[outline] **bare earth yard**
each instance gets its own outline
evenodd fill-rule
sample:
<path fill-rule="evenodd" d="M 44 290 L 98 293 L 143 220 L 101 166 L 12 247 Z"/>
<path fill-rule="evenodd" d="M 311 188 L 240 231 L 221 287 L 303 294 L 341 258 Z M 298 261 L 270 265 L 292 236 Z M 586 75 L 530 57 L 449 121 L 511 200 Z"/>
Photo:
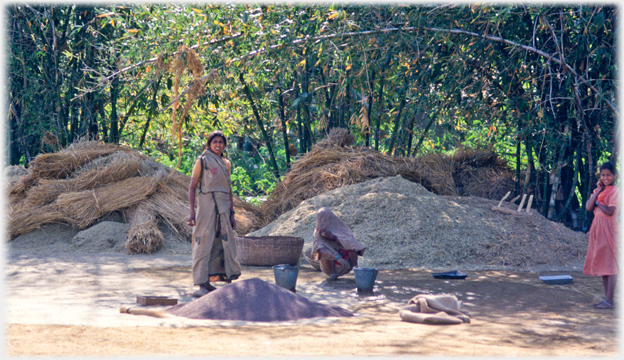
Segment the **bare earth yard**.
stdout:
<path fill-rule="evenodd" d="M 603 290 L 599 278 L 581 275 L 581 263 L 558 269 L 459 269 L 469 274 L 465 280 L 441 280 L 432 278 L 430 269 L 380 270 L 373 295 L 357 295 L 352 273 L 334 282 L 326 282 L 324 275 L 306 266 L 301 268 L 297 282 L 297 293 L 314 301 L 345 307 L 357 315 L 351 318 L 314 319 L 276 323 L 262 323 L 171 318 L 165 319 L 118 313 L 121 306 L 142 307 L 136 303 L 136 295 L 157 295 L 177 298 L 180 304 L 191 301 L 192 286 L 190 253 L 170 251 L 159 254 L 130 256 L 109 251 L 95 254 L 47 251 L 42 247 L 31 249 L 8 245 L 5 269 L 5 346 L 8 356 L 125 356 L 129 355 L 208 356 L 389 356 L 413 355 L 454 356 L 587 356 L 598 357 L 618 355 L 618 320 L 616 311 L 595 310 L 590 305 L 602 297 Z M 412 297 L 420 293 L 453 294 L 463 301 L 463 308 L 470 311 L 471 323 L 458 325 L 421 325 L 401 321 L 397 311 Z M 258 278 L 274 284 L 271 268 L 243 267 L 243 279 Z M 545 285 L 537 277 L 551 274 L 571 274 L 574 283 L 566 285 Z"/>

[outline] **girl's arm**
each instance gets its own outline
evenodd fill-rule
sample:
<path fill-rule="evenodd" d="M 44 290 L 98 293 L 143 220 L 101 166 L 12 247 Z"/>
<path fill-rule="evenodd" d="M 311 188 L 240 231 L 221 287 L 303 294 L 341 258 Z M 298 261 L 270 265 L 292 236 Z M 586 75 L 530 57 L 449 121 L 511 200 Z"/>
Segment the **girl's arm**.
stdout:
<path fill-rule="evenodd" d="M 597 188 L 595 192 L 591 195 L 586 204 L 586 210 L 589 211 L 593 211 L 595 206 L 597 206 L 595 204 L 597 200 L 597 198 L 601 191 L 598 189 Z"/>
<path fill-rule="evenodd" d="M 593 211 L 594 208 L 599 194 L 606 188 L 600 179 L 597 183 L 597 187 L 594 191 L 593 193 L 588 200 L 586 204 L 586 210 L 589 211 Z"/>
<path fill-rule="evenodd" d="M 201 163 L 198 159 L 194 165 L 191 177 L 191 181 L 189 187 L 188 200 L 189 198 L 189 207 L 190 213 L 186 223 L 190 226 L 195 226 L 195 194 L 197 186 L 198 186 L 201 173 Z"/>
<path fill-rule="evenodd" d="M 235 217 L 235 213 L 233 203 L 234 205 L 233 198 L 233 194 L 231 186 L 230 189 L 229 195 L 230 203 L 230 222 L 232 226 L 232 229 L 235 230 L 236 224 Z M 228 159 L 223 159 L 226 165 L 226 166 L 228 173 L 228 177 L 231 177 L 231 163 Z"/>
<path fill-rule="evenodd" d="M 615 206 L 609 207 L 609 206 L 598 203 L 598 205 L 596 205 L 604 214 L 608 216 L 612 216 L 614 213 L 616 208 Z"/>

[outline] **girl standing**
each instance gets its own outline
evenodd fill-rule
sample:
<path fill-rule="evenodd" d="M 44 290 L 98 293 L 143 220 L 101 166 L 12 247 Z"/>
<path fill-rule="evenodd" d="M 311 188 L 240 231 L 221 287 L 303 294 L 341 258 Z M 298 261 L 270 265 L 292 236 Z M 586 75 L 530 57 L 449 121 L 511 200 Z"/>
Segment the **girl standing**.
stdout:
<path fill-rule="evenodd" d="M 194 226 L 192 238 L 193 276 L 194 284 L 199 286 L 199 290 L 193 293 L 193 297 L 200 297 L 215 289 L 209 281 L 221 281 L 230 282 L 240 276 L 241 272 L 240 266 L 236 259 L 236 249 L 233 229 L 236 225 L 234 217 L 233 200 L 230 175 L 231 163 L 223 157 L 223 152 L 226 147 L 227 141 L 225 135 L 220 131 L 216 130 L 208 136 L 206 149 L 194 164 L 189 191 L 190 214 L 187 220 L 188 226 Z M 199 185 L 197 216 L 195 212 L 195 195 Z"/>
<path fill-rule="evenodd" d="M 597 309 L 614 309 L 614 295 L 618 271 L 618 246 L 619 232 L 618 213 L 620 201 L 618 188 L 613 185 L 617 175 L 613 162 L 606 162 L 600 168 L 600 179 L 595 190 L 586 204 L 587 211 L 594 211 L 594 218 L 590 229 L 587 255 L 583 270 L 584 275 L 598 275 L 602 277 L 606 297 L 604 301 L 594 304 L 593 307 Z"/>

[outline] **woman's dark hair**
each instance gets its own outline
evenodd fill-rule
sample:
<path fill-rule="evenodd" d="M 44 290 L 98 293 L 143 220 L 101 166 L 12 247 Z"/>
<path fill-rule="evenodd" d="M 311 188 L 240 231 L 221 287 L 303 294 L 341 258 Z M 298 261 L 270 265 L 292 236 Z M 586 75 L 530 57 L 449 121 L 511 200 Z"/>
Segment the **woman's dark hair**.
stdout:
<path fill-rule="evenodd" d="M 223 132 L 219 130 L 216 130 L 209 134 L 207 141 L 205 149 L 210 149 L 210 145 L 213 139 L 218 136 L 222 138 L 226 148 L 227 146 L 227 139 Z"/>
<path fill-rule="evenodd" d="M 613 175 L 617 175 L 616 168 L 615 170 L 615 166 L 612 162 L 608 161 L 607 161 L 600 166 L 600 172 L 602 172 L 602 170 L 609 170 Z"/>

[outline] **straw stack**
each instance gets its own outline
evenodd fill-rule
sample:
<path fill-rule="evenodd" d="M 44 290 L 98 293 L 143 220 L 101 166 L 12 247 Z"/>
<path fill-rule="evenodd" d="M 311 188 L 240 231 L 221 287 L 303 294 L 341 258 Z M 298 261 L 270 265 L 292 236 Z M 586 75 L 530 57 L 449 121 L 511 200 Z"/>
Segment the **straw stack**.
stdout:
<path fill-rule="evenodd" d="M 153 194 L 145 201 L 146 208 L 157 214 L 161 221 L 167 225 L 170 229 L 174 231 L 182 237 L 186 239 L 190 239 L 192 235 L 192 229 L 186 222 L 189 212 L 188 201 L 184 202 L 171 191 L 167 191 L 163 187 L 159 187 L 158 191 Z"/>
<path fill-rule="evenodd" d="M 130 227 L 126 243 L 126 251 L 130 254 L 150 254 L 155 252 L 162 247 L 164 240 L 163 234 L 158 228 L 156 220 L 156 214 L 149 207 L 145 201 L 133 206 L 126 211 L 126 215 L 130 223 Z"/>
<path fill-rule="evenodd" d="M 59 223 L 66 224 L 71 224 L 71 220 L 61 212 L 56 210 L 52 204 L 34 208 L 30 206 L 26 206 L 22 203 L 11 206 L 8 215 L 8 232 L 11 239 L 17 236 L 30 232 L 39 228 L 45 224 Z"/>
<path fill-rule="evenodd" d="M 31 187 L 27 192 L 26 202 L 32 206 L 39 206 L 51 203 L 61 194 L 69 192 L 75 192 L 90 189 L 138 175 L 139 161 L 139 156 L 126 152 L 117 152 L 92 161 L 85 166 L 74 173 L 72 177 L 58 180 L 52 179 L 40 179 L 37 186 Z"/>
<path fill-rule="evenodd" d="M 29 169 L 14 166 L 5 170 L 5 174 L 12 179 L 7 187 L 10 208 L 8 221 L 10 238 L 29 232 L 49 223 L 64 223 L 79 229 L 84 229 L 111 212 L 121 212 L 130 220 L 131 228 L 127 243 L 127 250 L 131 253 L 150 253 L 162 246 L 163 236 L 158 227 L 159 223 L 166 225 L 183 239 L 190 242 L 192 229 L 185 223 L 188 215 L 188 193 L 190 177 L 156 162 L 144 155 L 131 149 L 111 144 L 105 144 L 94 141 L 80 141 L 54 154 L 41 154 L 34 159 Z M 238 226 L 237 234 L 244 234 L 258 228 L 262 214 L 259 209 L 234 197 L 234 204 Z"/>
<path fill-rule="evenodd" d="M 92 190 L 88 190 L 76 192 L 64 193 L 58 196 L 54 204 L 55 209 L 61 212 L 71 219 L 73 226 L 79 229 L 84 229 L 101 217 L 113 211 L 129 207 L 138 203 L 144 200 L 155 191 L 160 180 L 165 176 L 164 172 L 160 172 L 153 177 L 133 177 L 99 187 Z"/>
<path fill-rule="evenodd" d="M 279 216 L 292 209 L 305 200 L 343 186 L 362 182 L 380 177 L 392 177 L 399 175 L 408 180 L 419 183 L 428 190 L 438 195 L 457 196 L 479 196 L 497 200 L 508 191 L 513 189 L 513 173 L 503 160 L 491 151 L 460 149 L 455 155 L 429 154 L 416 158 L 407 158 L 388 156 L 367 148 L 349 146 L 354 137 L 344 129 L 332 129 L 327 138 L 317 143 L 309 153 L 294 162 L 291 169 L 277 185 L 270 197 L 260 206 L 263 213 L 263 226 L 274 220 Z"/>

